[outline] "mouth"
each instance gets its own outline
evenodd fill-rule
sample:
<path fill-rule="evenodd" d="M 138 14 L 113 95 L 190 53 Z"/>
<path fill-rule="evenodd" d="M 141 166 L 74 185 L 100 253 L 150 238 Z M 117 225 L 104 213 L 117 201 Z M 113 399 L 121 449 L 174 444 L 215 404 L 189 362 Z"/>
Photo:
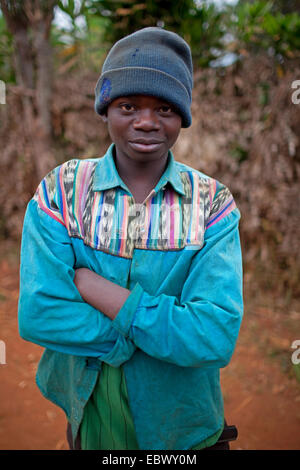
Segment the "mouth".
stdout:
<path fill-rule="evenodd" d="M 163 141 L 155 139 L 150 139 L 138 138 L 140 139 L 129 140 L 129 145 L 135 150 L 142 152 L 153 152 L 161 148 L 162 144 L 163 146 Z"/>

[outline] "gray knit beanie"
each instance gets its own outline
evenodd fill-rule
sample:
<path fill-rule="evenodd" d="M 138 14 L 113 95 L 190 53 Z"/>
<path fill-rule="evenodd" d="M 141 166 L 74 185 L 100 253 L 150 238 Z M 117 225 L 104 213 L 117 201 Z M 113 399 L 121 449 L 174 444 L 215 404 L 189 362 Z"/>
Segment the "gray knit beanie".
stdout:
<path fill-rule="evenodd" d="M 165 100 L 174 106 L 177 111 L 182 117 L 182 127 L 189 127 L 192 121 L 190 108 L 191 104 L 193 81 L 193 68 L 190 48 L 186 42 L 177 34 L 158 27 L 147 27 L 127 36 L 115 43 L 108 54 L 102 68 L 102 72 L 95 89 L 95 109 L 98 114 L 103 114 L 108 105 L 115 99 L 121 96 L 135 95 L 139 94 L 155 96 Z"/>

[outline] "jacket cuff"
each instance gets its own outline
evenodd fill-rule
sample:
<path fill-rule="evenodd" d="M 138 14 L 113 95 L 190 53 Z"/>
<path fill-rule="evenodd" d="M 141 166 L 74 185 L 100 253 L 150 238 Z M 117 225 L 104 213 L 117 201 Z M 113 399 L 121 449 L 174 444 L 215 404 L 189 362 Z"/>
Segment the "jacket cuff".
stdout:
<path fill-rule="evenodd" d="M 134 287 L 116 316 L 112 322 L 112 326 L 120 333 L 126 338 L 128 338 L 131 325 L 132 325 L 133 319 L 138 308 L 142 296 L 144 291 L 140 284 L 136 283 Z"/>

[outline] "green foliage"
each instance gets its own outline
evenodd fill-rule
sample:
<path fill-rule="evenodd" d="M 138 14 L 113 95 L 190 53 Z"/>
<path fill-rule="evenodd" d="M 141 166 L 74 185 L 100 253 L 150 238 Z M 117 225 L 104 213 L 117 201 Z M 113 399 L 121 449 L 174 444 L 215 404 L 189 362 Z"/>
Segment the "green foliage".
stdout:
<path fill-rule="evenodd" d="M 182 0 L 176 2 L 165 0 L 159 1 L 147 0 L 143 2 L 108 0 L 81 0 L 80 9 L 74 0 L 61 0 L 58 5 L 71 17 L 76 33 L 76 15 L 85 15 L 88 33 L 92 18 L 102 18 L 103 22 L 99 26 L 102 33 L 102 40 L 108 48 L 116 41 L 122 37 L 146 26 L 160 26 L 176 32 L 181 35 L 187 40 L 191 47 L 195 65 L 206 67 L 210 65 L 213 60 L 224 55 L 228 51 L 239 53 L 246 49 L 252 53 L 264 50 L 272 53 L 276 57 L 297 58 L 300 50 L 300 14 L 295 12 L 283 14 L 278 7 L 274 9 L 274 1 L 261 0 L 252 2 L 240 0 L 236 6 L 224 6 L 218 9 L 214 3 L 206 1 Z"/>
<path fill-rule="evenodd" d="M 295 12 L 284 14 L 279 11 L 274 11 L 274 2 L 268 1 L 256 1 L 252 3 L 240 1 L 229 16 L 227 26 L 233 33 L 237 40 L 237 48 L 245 48 L 253 52 L 261 50 L 266 50 L 273 51 L 274 56 L 278 55 L 289 58 L 295 58 L 299 56 L 300 46 L 300 14 Z"/>
<path fill-rule="evenodd" d="M 175 1 L 163 0 L 159 1 L 147 0 L 135 2 L 134 0 L 58 0 L 54 11 L 64 14 L 68 21 L 68 28 L 53 22 L 51 34 L 51 42 L 55 50 L 56 67 L 66 66 L 66 70 L 83 66 L 98 70 L 100 64 L 111 45 L 125 35 L 147 26 L 160 26 L 180 34 L 190 44 L 194 60 L 195 66 L 209 67 L 214 59 L 221 58 L 229 52 L 236 54 L 236 58 L 246 50 L 252 53 L 267 51 L 282 62 L 286 59 L 297 59 L 300 55 L 300 12 L 292 12 L 291 5 L 299 0 L 291 0 L 287 9 L 287 2 L 274 2 L 265 0 L 245 1 L 241 0 L 234 6 L 227 5 L 217 8 L 214 3 L 208 1 L 184 0 Z M 1 80 L 14 81 L 13 63 L 12 56 L 13 48 L 11 35 L 7 31 L 3 17 L 0 15 L 0 54 Z M 261 89 L 261 100 L 267 100 L 267 89 Z"/>
<path fill-rule="evenodd" d="M 222 23 L 222 13 L 212 4 L 206 5 L 204 2 L 200 7 L 194 0 L 182 0 L 175 2 L 166 0 L 155 2 L 152 0 L 146 0 L 142 3 L 137 3 L 130 0 L 121 2 L 115 1 L 98 0 L 87 2 L 86 7 L 88 12 L 93 15 L 100 15 L 108 20 L 104 28 L 104 40 L 110 45 L 126 35 L 144 27 L 151 26 L 159 26 L 178 33 L 187 40 L 191 47 L 193 56 L 197 64 L 203 66 L 208 66 L 210 61 L 216 58 L 219 49 L 223 47 L 221 40 L 224 34 Z"/>
<path fill-rule="evenodd" d="M 240 164 L 241 163 L 246 160 L 247 160 L 248 156 L 248 151 L 239 144 L 234 142 L 233 142 L 229 151 L 229 155 Z"/>
<path fill-rule="evenodd" d="M 84 38 L 85 31 L 83 27 L 78 25 L 78 19 L 84 17 L 86 22 L 88 17 L 87 12 L 86 5 L 86 1 L 84 0 L 80 2 L 76 2 L 73 0 L 68 0 L 66 1 L 58 0 L 57 5 L 62 12 L 66 14 L 71 24 L 71 28 L 67 30 L 62 29 L 65 35 L 69 33 L 72 39 L 72 42 Z"/>
<path fill-rule="evenodd" d="M 300 364 L 293 364 L 293 368 L 296 378 L 300 384 Z"/>
<path fill-rule="evenodd" d="M 194 0 L 181 0 L 177 2 L 166 0 L 156 2 L 149 0 L 139 3 L 131 1 L 81 0 L 80 5 L 72 0 L 59 0 L 58 6 L 70 19 L 72 26 L 71 30 L 63 32 L 64 40 L 73 43 L 80 41 L 84 43 L 89 35 L 88 41 L 92 42 L 91 29 L 96 18 L 101 18 L 102 22 L 98 24 L 98 30 L 93 30 L 93 35 L 101 36 L 100 44 L 104 44 L 107 49 L 118 40 L 128 34 L 148 26 L 160 26 L 182 35 L 191 45 L 192 52 L 197 65 L 208 66 L 210 61 L 216 58 L 219 54 L 219 50 L 223 48 L 222 39 L 224 32 L 222 21 L 222 13 L 212 4 L 207 5 L 203 3 L 200 7 Z M 85 35 L 80 27 L 78 27 L 77 20 L 84 15 L 86 27 Z"/>
<path fill-rule="evenodd" d="M 104 36 L 104 32 L 107 27 L 108 19 L 94 15 L 90 15 L 88 22 L 88 26 L 87 33 L 83 42 L 83 52 L 86 64 L 90 64 L 90 67 L 94 70 L 99 72 L 99 66 L 110 45 L 106 41 Z"/>
<path fill-rule="evenodd" d="M 13 43 L 11 35 L 7 29 L 5 21 L 3 17 L 4 16 L 0 16 L 0 74 L 0 79 L 7 83 L 11 82 L 15 83 L 15 74 L 13 64 Z"/>
<path fill-rule="evenodd" d="M 156 2 L 152 0 L 146 0 L 142 2 L 134 2 L 133 0 L 119 1 L 96 0 L 88 2 L 87 7 L 90 12 L 94 14 L 103 16 L 110 19 L 110 22 L 105 30 L 105 38 L 108 42 L 113 43 L 124 36 L 144 27 L 151 26 L 161 26 L 174 31 L 180 32 L 182 23 L 190 16 L 189 12 L 194 6 L 194 0 L 180 0 L 176 2 L 168 0 L 163 0 Z"/>
<path fill-rule="evenodd" d="M 186 17 L 182 22 L 180 31 L 191 47 L 193 57 L 196 64 L 203 67 L 207 67 L 211 61 L 216 59 L 224 48 L 223 38 L 224 36 L 224 12 L 217 9 L 213 4 L 207 5 L 203 4 L 200 8 L 194 5 L 193 9 L 190 9 Z"/>
<path fill-rule="evenodd" d="M 269 91 L 270 87 L 269 83 L 265 82 L 261 82 L 258 84 L 259 88 L 259 104 L 263 107 L 269 104 Z"/>
<path fill-rule="evenodd" d="M 64 70 L 70 71 L 79 67 L 83 67 L 89 70 L 95 70 L 99 71 L 99 66 L 105 53 L 111 44 L 106 43 L 104 37 L 104 32 L 111 24 L 110 20 L 100 15 L 94 14 L 90 11 L 90 2 L 83 0 L 76 2 L 72 0 L 58 1 L 57 9 L 61 10 L 65 16 L 69 21 L 67 27 L 55 22 L 52 27 L 51 42 L 56 52 L 55 57 L 57 66 L 60 66 Z"/>

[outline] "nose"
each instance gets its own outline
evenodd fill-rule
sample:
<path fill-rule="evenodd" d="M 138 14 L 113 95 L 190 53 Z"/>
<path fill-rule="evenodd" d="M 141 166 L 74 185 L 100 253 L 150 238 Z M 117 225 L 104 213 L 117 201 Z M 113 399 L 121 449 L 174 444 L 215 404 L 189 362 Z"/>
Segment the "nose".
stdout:
<path fill-rule="evenodd" d="M 160 123 L 159 119 L 157 115 L 153 110 L 148 108 L 144 108 L 137 113 L 136 118 L 133 124 L 134 129 L 137 130 L 142 130 L 147 132 L 160 129 Z"/>

